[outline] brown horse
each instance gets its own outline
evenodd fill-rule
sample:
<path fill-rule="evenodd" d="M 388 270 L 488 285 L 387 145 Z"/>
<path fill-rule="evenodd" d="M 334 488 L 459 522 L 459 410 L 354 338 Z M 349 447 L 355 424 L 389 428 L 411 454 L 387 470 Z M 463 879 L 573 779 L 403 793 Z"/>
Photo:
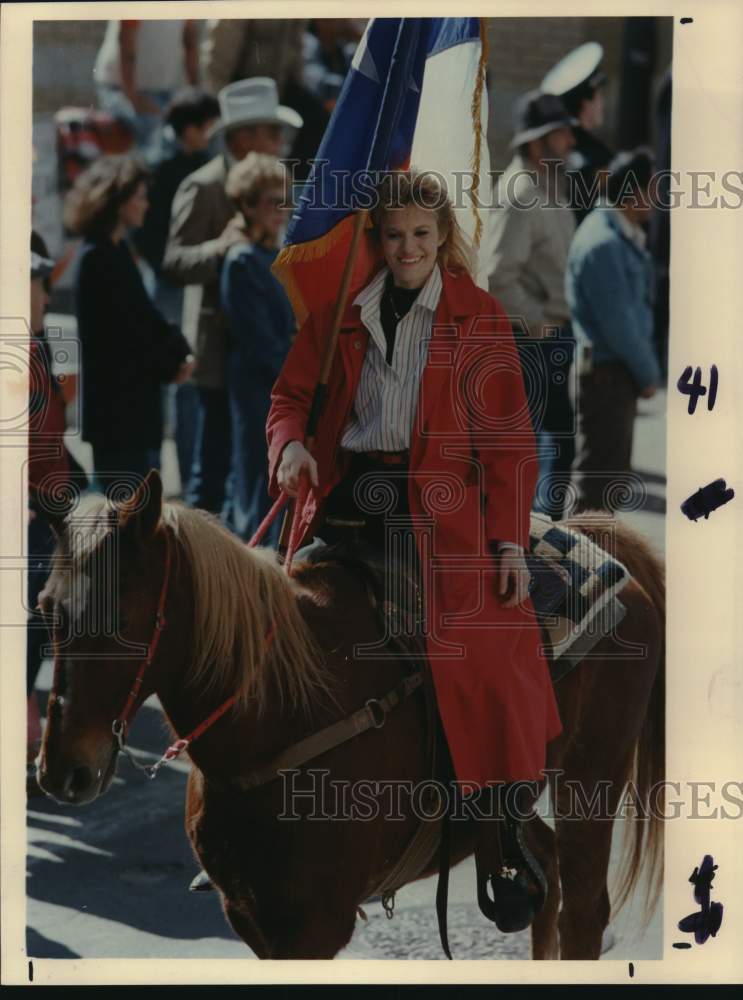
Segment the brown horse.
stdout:
<path fill-rule="evenodd" d="M 234 693 L 237 703 L 188 748 L 192 763 L 186 802 L 186 828 L 195 852 L 220 894 L 227 918 L 238 934 L 260 958 L 331 958 L 351 940 L 359 906 L 400 857 L 419 823 L 405 798 L 395 819 L 373 798 L 379 791 L 426 780 L 426 715 L 419 691 L 390 712 L 383 727 L 370 729 L 313 759 L 307 770 L 246 789 L 239 781 L 289 746 L 383 696 L 406 674 L 405 664 L 391 657 L 355 659 L 354 644 L 379 641 L 379 623 L 360 578 L 340 563 L 300 564 L 287 576 L 271 550 L 248 548 L 205 513 L 163 502 L 160 479 L 153 472 L 130 500 L 118 506 L 99 498 L 89 499 L 59 527 L 60 542 L 40 606 L 54 621 L 55 677 L 38 774 L 43 791 L 68 804 L 88 803 L 109 788 L 118 754 L 112 727 L 128 697 L 145 650 L 152 656 L 140 690 L 134 683 L 134 708 L 155 691 L 174 730 L 183 737 Z M 606 881 L 613 825 L 605 819 L 569 816 L 570 781 L 590 798 L 601 781 L 608 786 L 608 807 L 615 811 L 629 781 L 641 810 L 664 775 L 663 569 L 644 541 L 617 523 L 613 551 L 634 577 L 621 594 L 628 613 L 613 634 L 601 640 L 592 655 L 556 684 L 564 734 L 549 747 L 548 768 L 564 774 L 551 777 L 555 831 L 536 815 L 524 824 L 526 841 L 543 866 L 548 882 L 548 897 L 532 928 L 533 958 L 596 959 L 611 912 Z M 661 821 L 658 808 L 634 825 L 622 895 L 628 898 L 646 867 L 656 897 L 662 875 Z M 450 822 L 451 860 L 455 864 L 475 849 L 474 822 Z M 163 613 L 156 651 L 151 644 L 159 602 Z M 568 523 L 590 534 L 589 518 Z M 343 797 L 351 788 L 355 810 Z M 422 875 L 436 871 L 432 861 Z"/>

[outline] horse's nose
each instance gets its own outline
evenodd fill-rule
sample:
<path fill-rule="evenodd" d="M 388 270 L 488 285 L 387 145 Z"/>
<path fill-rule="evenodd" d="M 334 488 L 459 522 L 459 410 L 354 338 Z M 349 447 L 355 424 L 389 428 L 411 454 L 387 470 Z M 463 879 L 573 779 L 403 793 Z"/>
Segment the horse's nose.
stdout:
<path fill-rule="evenodd" d="M 69 802 L 74 803 L 85 799 L 94 782 L 94 778 L 91 769 L 84 765 L 76 765 L 70 769 L 64 780 L 62 787 L 62 799 Z"/>

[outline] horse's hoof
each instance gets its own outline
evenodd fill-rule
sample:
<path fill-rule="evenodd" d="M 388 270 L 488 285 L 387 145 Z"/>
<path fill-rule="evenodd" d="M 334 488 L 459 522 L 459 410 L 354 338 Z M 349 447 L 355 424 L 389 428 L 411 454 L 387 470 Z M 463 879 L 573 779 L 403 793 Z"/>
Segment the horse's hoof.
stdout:
<path fill-rule="evenodd" d="M 201 870 L 192 880 L 189 886 L 189 892 L 201 892 L 214 890 L 214 885 L 208 875 L 204 870 Z"/>

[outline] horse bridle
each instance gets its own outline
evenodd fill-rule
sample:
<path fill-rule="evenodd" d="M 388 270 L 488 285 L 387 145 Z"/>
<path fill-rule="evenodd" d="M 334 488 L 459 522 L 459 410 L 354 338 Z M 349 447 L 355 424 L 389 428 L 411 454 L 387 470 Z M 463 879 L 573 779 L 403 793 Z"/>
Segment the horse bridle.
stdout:
<path fill-rule="evenodd" d="M 166 552 L 164 573 L 156 613 L 154 626 L 145 657 L 140 666 L 123 708 L 112 724 L 112 733 L 117 742 L 119 751 L 125 753 L 136 766 L 141 767 L 127 748 L 125 742 L 127 728 L 133 712 L 134 706 L 140 694 L 145 675 L 152 662 L 162 634 L 167 624 L 165 616 L 165 608 L 170 584 L 171 548 L 168 532 L 164 528 L 165 548 Z"/>
<path fill-rule="evenodd" d="M 145 657 L 140 666 L 123 708 L 112 724 L 112 733 L 116 741 L 118 751 L 124 754 L 138 770 L 142 771 L 148 778 L 153 779 L 161 767 L 178 757 L 188 746 L 220 718 L 237 700 L 237 696 L 232 696 L 223 703 L 186 737 L 178 739 L 170 745 L 155 764 L 143 765 L 126 745 L 126 733 L 147 672 L 155 655 L 161 636 L 167 625 L 165 610 L 170 586 L 172 554 L 170 538 L 167 527 L 163 527 L 166 552 L 164 572 L 155 618 L 154 626 Z"/>

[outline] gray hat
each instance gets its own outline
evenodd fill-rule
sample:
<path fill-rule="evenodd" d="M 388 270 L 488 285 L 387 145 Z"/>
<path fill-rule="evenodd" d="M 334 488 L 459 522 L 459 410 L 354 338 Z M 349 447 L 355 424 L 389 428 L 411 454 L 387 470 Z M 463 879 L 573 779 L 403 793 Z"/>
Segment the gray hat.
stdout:
<path fill-rule="evenodd" d="M 287 131 L 302 128 L 303 119 L 296 111 L 279 103 L 276 80 L 266 77 L 255 77 L 232 83 L 222 89 L 218 95 L 221 115 L 213 130 L 213 134 L 223 133 L 234 128 L 265 123 L 282 125 Z"/>
<path fill-rule="evenodd" d="M 520 98 L 515 105 L 515 134 L 510 144 L 512 148 L 539 138 L 555 130 L 566 127 L 571 128 L 579 123 L 570 116 L 561 99 L 554 95 L 531 91 Z"/>
<path fill-rule="evenodd" d="M 54 266 L 53 261 L 33 251 L 31 253 L 31 278 L 40 278 L 45 277 L 52 273 Z"/>

